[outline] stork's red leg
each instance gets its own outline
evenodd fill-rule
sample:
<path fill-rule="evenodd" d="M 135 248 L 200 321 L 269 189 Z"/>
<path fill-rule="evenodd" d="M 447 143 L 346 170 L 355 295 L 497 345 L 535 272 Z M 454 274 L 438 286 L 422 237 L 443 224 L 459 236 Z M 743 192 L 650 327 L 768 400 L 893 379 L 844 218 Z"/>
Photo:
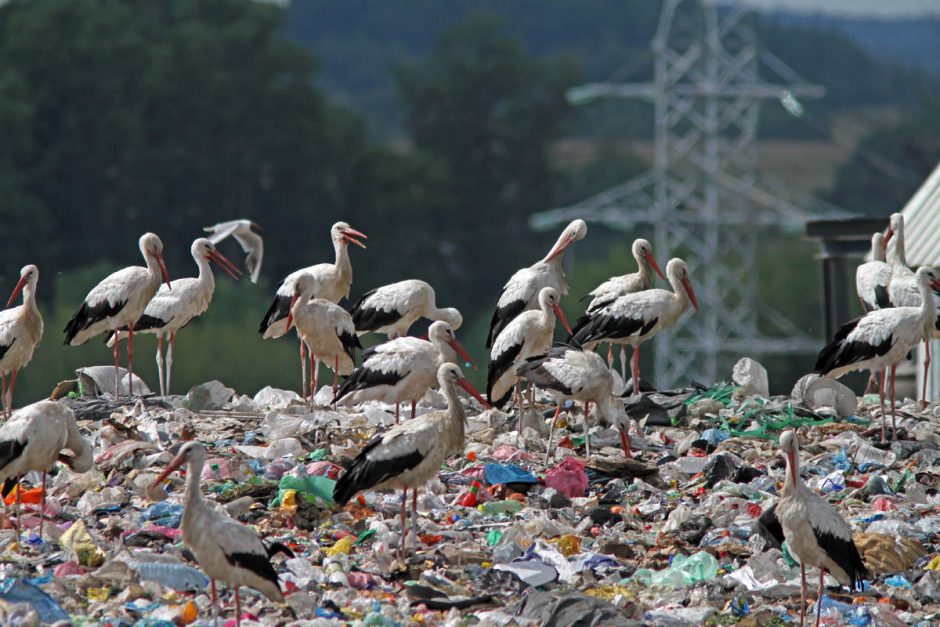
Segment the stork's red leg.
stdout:
<path fill-rule="evenodd" d="M 336 393 L 338 388 L 338 379 L 339 375 L 338 370 L 338 361 L 339 359 L 337 354 L 334 358 L 334 364 L 333 377 L 332 390 L 334 397 Z"/>
<path fill-rule="evenodd" d="M 413 543 L 416 549 L 417 548 L 418 538 L 417 505 L 417 497 L 418 495 L 417 488 L 412 489 L 412 525 Z"/>
<path fill-rule="evenodd" d="M 133 390 L 133 344 L 134 324 L 130 322 L 129 326 L 127 351 L 128 361 L 128 375 L 129 397 L 133 398 L 134 395 Z"/>
<path fill-rule="evenodd" d="M 407 487 L 404 487 L 402 491 L 400 516 L 401 514 L 401 534 L 399 552 L 402 557 L 404 555 L 405 545 L 405 537 L 407 532 L 406 519 Z"/>
<path fill-rule="evenodd" d="M 552 447 L 553 437 L 557 422 L 562 406 L 560 400 L 557 405 L 555 413 L 552 421 L 547 447 L 545 460 L 545 464 L 547 465 L 552 453 Z"/>
<path fill-rule="evenodd" d="M 633 387 L 632 396 L 639 395 L 639 353 L 640 349 L 638 344 L 634 349 L 632 360 L 632 367 Z"/>
<path fill-rule="evenodd" d="M 820 621 L 821 611 L 821 607 L 823 595 L 824 578 L 826 570 L 822 568 L 820 569 L 819 588 L 817 602 L 816 623 L 816 627 L 819 627 Z"/>
<path fill-rule="evenodd" d="M 890 391 L 891 395 L 892 415 L 892 440 L 897 440 L 896 413 L 895 378 L 896 364 L 891 366 L 891 387 Z"/>
<path fill-rule="evenodd" d="M 800 614 L 800 626 L 803 627 L 805 616 L 805 608 L 807 596 L 807 589 L 806 578 L 805 565 L 801 563 L 801 591 Z"/>
<path fill-rule="evenodd" d="M 166 378 L 165 385 L 167 394 L 170 395 L 171 380 L 173 361 L 173 354 L 175 343 L 175 339 L 176 331 L 170 331 L 169 335 L 168 350 L 166 358 Z"/>
<path fill-rule="evenodd" d="M 237 584 L 234 588 L 235 599 L 236 609 L 236 627 L 240 627 L 240 620 L 241 616 L 240 605 L 239 586 L 238 588 Z"/>
<path fill-rule="evenodd" d="M 156 360 L 158 371 L 159 384 L 161 397 L 165 397 L 167 395 L 166 384 L 166 378 L 163 357 L 163 341 L 164 333 L 157 333 L 157 339 L 158 341 L 156 355 Z"/>
<path fill-rule="evenodd" d="M 213 613 L 214 618 L 217 618 L 218 614 L 218 607 L 217 598 L 216 583 L 214 579 L 210 579 L 211 594 Z"/>
<path fill-rule="evenodd" d="M 6 374 L 2 373 L 0 376 L 0 396 L 2 396 L 3 408 L 4 417 L 9 418 L 10 414 L 9 407 L 7 403 L 6 388 L 7 388 L 6 381 Z"/>
<path fill-rule="evenodd" d="M 586 457 L 590 458 L 591 454 L 589 428 L 590 430 L 589 419 L 589 403 L 585 402 L 584 406 L 583 423 L 583 427 L 585 442 L 585 449 Z"/>
<path fill-rule="evenodd" d="M 311 395 L 311 404 L 316 403 L 314 398 L 318 387 L 319 357 L 314 356 L 311 351 L 311 356 L 313 360 L 311 368 L 312 368 L 311 378 L 312 382 Z"/>
<path fill-rule="evenodd" d="M 612 368 L 613 354 L 613 348 L 612 350 L 613 343 L 609 341 L 608 346 L 608 352 L 607 356 L 608 368 L 610 369 Z"/>
<path fill-rule="evenodd" d="M 416 401 L 412 399 L 411 404 L 411 418 L 414 419 L 416 415 Z"/>
<path fill-rule="evenodd" d="M 114 332 L 114 339 L 113 352 L 115 373 L 114 374 L 114 380 L 115 384 L 114 391 L 114 396 L 116 400 L 120 396 L 119 391 L 120 390 L 119 385 L 120 378 L 119 377 L 119 339 L 120 331 L 116 330 Z"/>
<path fill-rule="evenodd" d="M 21 540 L 21 524 L 20 520 L 21 512 L 21 477 L 18 475 L 16 485 L 16 498 L 15 502 L 16 512 L 16 532 L 17 544 L 19 547 Z"/>
<path fill-rule="evenodd" d="M 886 370 L 881 370 L 881 379 L 879 389 L 879 402 L 882 421 L 881 430 L 881 442 L 883 445 L 886 441 L 886 416 L 884 400 L 885 400 L 885 392 L 887 375 Z"/>
<path fill-rule="evenodd" d="M 400 423 L 400 403 L 396 403 L 395 422 L 396 425 Z"/>
<path fill-rule="evenodd" d="M 627 364 L 626 343 L 622 343 L 621 346 L 620 357 L 621 373 L 621 377 L 626 383 L 626 372 Z"/>
<path fill-rule="evenodd" d="M 307 403 L 307 377 L 306 372 L 307 368 L 306 355 L 306 348 L 303 339 L 300 339 L 300 356 L 302 368 L 302 378 L 301 391 L 305 403 Z"/>
<path fill-rule="evenodd" d="M 925 404 L 927 403 L 927 385 L 929 372 L 929 368 L 931 360 L 930 351 L 930 345 L 931 341 L 930 338 L 925 338 L 925 359 L 923 381 L 923 386 L 922 399 Z"/>
<path fill-rule="evenodd" d="M 40 543 L 42 542 L 44 514 L 46 494 L 46 471 L 43 471 L 42 476 L 40 503 L 40 512 L 39 535 Z"/>

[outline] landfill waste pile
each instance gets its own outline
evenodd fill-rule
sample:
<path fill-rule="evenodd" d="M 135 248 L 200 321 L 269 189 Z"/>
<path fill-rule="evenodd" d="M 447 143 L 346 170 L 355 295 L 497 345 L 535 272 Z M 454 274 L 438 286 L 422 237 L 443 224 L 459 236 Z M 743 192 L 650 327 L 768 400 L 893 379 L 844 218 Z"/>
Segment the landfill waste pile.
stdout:
<path fill-rule="evenodd" d="M 849 590 L 829 576 L 820 608 L 823 625 L 936 625 L 940 620 L 940 406 L 904 401 L 898 407 L 898 440 L 880 445 L 877 395 L 857 398 L 841 384 L 811 375 L 797 383 L 791 397 L 770 397 L 761 365 L 749 360 L 735 367 L 733 382 L 625 397 L 633 459 L 624 457 L 619 432 L 590 415 L 591 458 L 584 456 L 583 405 L 566 403 L 559 414 L 552 453 L 545 450 L 556 405 L 536 391 L 537 415 L 527 415 L 518 434 L 516 416 L 483 407 L 467 396 L 466 444 L 417 495 L 417 538 L 408 533 L 401 553 L 401 491 L 365 490 L 341 508 L 332 503 L 335 483 L 373 434 L 394 424 L 395 406 L 368 401 L 355 408 L 330 408 L 330 387 L 320 388 L 310 409 L 295 392 L 267 388 L 247 397 L 213 380 L 182 396 L 121 402 L 72 394 L 60 400 L 75 411 L 80 429 L 94 450 L 94 469 L 80 474 L 60 465 L 48 479 L 43 541 L 38 536 L 41 477 L 32 473 L 5 499 L 8 514 L 18 497 L 23 514 L 21 543 L 7 518 L 0 539 L 3 556 L 0 613 L 4 624 L 213 625 L 210 582 L 180 538 L 185 472 L 170 473 L 158 501 L 147 490 L 185 442 L 200 441 L 208 451 L 200 479 L 206 501 L 286 550 L 271 557 L 285 600 L 279 604 L 246 585 L 240 588 L 241 624 L 476 625 L 785 625 L 799 620 L 800 567 L 765 515 L 779 501 L 786 466 L 777 441 L 783 430 L 795 429 L 800 441 L 802 481 L 847 520 L 868 572 L 861 590 Z M 220 583 L 218 624 L 235 624 L 234 591 Z M 818 570 L 810 567 L 807 620 L 816 620 Z M 433 389 L 416 407 L 419 416 L 447 404 Z"/>

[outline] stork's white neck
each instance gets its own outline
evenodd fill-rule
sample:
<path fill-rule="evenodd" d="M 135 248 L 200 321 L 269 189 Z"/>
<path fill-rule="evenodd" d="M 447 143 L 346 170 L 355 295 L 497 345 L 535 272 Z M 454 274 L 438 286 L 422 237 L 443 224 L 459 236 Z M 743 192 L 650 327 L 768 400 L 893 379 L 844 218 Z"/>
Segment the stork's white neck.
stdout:
<path fill-rule="evenodd" d="M 348 253 L 348 244 L 342 237 L 334 241 L 335 259 L 334 265 L 337 269 L 338 273 L 343 280 L 351 283 L 352 279 L 352 268 Z"/>
<path fill-rule="evenodd" d="M 187 471 L 186 485 L 184 499 L 184 504 L 187 508 L 194 507 L 198 508 L 204 506 L 203 498 L 200 490 L 201 476 L 204 465 L 204 460 L 197 456 L 189 461 Z"/>
<path fill-rule="evenodd" d="M 780 495 L 785 496 L 793 494 L 802 484 L 799 480 L 799 451 L 797 450 L 791 454 L 787 454 L 786 473 L 784 485 Z"/>
<path fill-rule="evenodd" d="M 898 265 L 907 267 L 904 230 L 903 225 L 899 225 L 889 245 L 890 251 L 888 251 L 892 265 Z"/>
<path fill-rule="evenodd" d="M 214 275 L 211 267 L 209 258 L 204 255 L 194 255 L 198 270 L 198 274 L 197 279 L 199 283 L 209 288 L 209 289 L 214 288 Z"/>
<path fill-rule="evenodd" d="M 28 312 L 32 315 L 38 314 L 38 306 L 36 300 L 35 280 L 31 280 L 23 287 L 23 300 L 24 310 Z"/>
<path fill-rule="evenodd" d="M 452 433 L 460 442 L 464 441 L 465 434 L 466 412 L 461 402 L 457 393 L 455 384 L 449 381 L 439 381 L 440 385 L 441 391 L 447 401 L 448 410 L 446 419 L 449 424 L 448 433 Z"/>

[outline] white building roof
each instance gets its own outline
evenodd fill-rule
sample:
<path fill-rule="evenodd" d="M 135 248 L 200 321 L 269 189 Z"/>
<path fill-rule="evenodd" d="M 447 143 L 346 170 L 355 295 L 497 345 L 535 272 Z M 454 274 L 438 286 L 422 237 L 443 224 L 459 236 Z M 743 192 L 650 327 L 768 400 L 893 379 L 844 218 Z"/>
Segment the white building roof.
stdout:
<path fill-rule="evenodd" d="M 909 266 L 916 267 L 921 265 L 940 266 L 940 163 L 902 209 L 904 217 L 906 258 Z"/>

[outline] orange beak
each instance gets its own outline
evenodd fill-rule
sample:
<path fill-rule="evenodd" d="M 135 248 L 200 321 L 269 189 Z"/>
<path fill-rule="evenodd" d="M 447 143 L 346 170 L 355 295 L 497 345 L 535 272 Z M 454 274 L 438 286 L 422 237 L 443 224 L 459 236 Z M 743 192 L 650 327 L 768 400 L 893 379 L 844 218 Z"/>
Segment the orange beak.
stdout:
<path fill-rule="evenodd" d="M 466 378 L 461 378 L 457 380 L 457 385 L 466 391 L 483 405 L 483 407 L 489 409 L 491 406 L 473 386 Z"/>
<path fill-rule="evenodd" d="M 11 305 L 21 292 L 27 282 L 27 278 L 24 276 L 19 279 L 19 280 L 7 303 L 6 307 L 9 308 Z"/>
<path fill-rule="evenodd" d="M 164 470 L 153 482 L 150 487 L 155 487 L 164 482 L 169 476 L 173 472 L 185 463 L 184 459 L 181 455 L 177 455 L 167 466 Z"/>
<path fill-rule="evenodd" d="M 162 277 L 167 286 L 169 290 L 172 290 L 170 279 L 166 268 L 163 256 L 161 253 L 156 253 L 155 256 L 161 271 Z"/>
<path fill-rule="evenodd" d="M 289 312 L 286 322 L 285 332 L 290 330 L 293 320 L 293 309 L 294 305 L 300 297 L 300 293 L 295 292 L 290 303 Z"/>
<path fill-rule="evenodd" d="M 237 267 L 220 252 L 214 249 L 208 256 L 210 260 L 215 262 L 229 275 L 237 281 L 242 273 Z"/>
<path fill-rule="evenodd" d="M 565 251 L 574 241 L 574 235 L 568 234 L 551 249 L 543 261 L 546 262 L 550 261 Z"/>
<path fill-rule="evenodd" d="M 889 226 L 885 233 L 885 236 L 883 242 L 883 247 L 886 249 L 890 239 L 894 236 L 895 232 L 893 228 Z"/>
<path fill-rule="evenodd" d="M 573 335 L 571 328 L 569 324 L 563 311 L 557 303 L 552 305 L 553 310 L 555 314 L 561 321 L 565 329 L 568 331 L 569 335 Z"/>
<path fill-rule="evenodd" d="M 475 364 L 472 359 L 459 342 L 456 338 L 452 338 L 448 343 L 466 362 L 469 362 L 474 370 L 479 370 Z"/>
<path fill-rule="evenodd" d="M 352 228 L 347 228 L 342 233 L 343 238 L 347 243 L 351 243 L 366 249 L 365 244 L 355 238 L 369 239 L 366 235 Z"/>
<path fill-rule="evenodd" d="M 699 311 L 699 307 L 697 302 L 697 298 L 688 277 L 682 278 L 682 283 L 696 311 Z"/>
<path fill-rule="evenodd" d="M 645 257 L 647 261 L 657 274 L 664 280 L 667 280 L 657 263 L 654 257 L 651 253 L 646 253 Z"/>

